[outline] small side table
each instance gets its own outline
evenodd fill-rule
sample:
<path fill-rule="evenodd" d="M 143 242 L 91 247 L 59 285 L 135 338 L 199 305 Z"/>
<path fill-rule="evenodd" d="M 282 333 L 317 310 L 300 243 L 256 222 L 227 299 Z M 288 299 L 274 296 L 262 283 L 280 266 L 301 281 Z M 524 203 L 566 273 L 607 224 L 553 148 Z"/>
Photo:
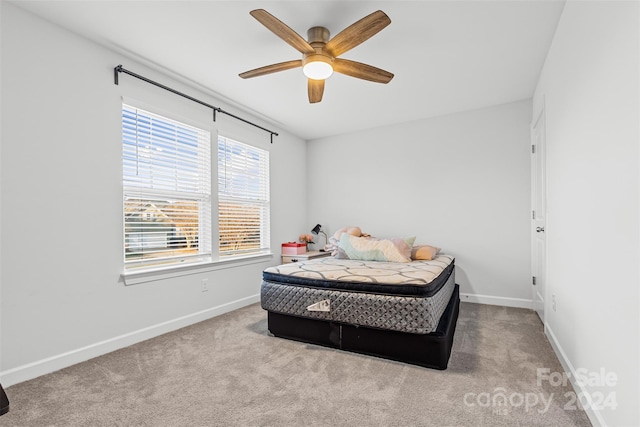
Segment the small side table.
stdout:
<path fill-rule="evenodd" d="M 284 254 L 281 255 L 282 260 L 282 264 L 285 264 L 294 262 L 305 261 L 310 259 L 326 257 L 331 256 L 331 252 L 309 251 L 303 254 L 294 255 Z"/>

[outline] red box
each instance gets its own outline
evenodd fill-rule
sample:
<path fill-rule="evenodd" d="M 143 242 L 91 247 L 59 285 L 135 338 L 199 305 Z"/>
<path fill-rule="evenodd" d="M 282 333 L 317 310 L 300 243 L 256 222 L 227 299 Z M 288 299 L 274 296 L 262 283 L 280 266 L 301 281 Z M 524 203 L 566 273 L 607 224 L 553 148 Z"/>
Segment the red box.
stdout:
<path fill-rule="evenodd" d="M 289 242 L 285 243 L 282 243 L 282 254 L 285 255 L 297 255 L 306 253 L 306 244 L 304 243 Z"/>

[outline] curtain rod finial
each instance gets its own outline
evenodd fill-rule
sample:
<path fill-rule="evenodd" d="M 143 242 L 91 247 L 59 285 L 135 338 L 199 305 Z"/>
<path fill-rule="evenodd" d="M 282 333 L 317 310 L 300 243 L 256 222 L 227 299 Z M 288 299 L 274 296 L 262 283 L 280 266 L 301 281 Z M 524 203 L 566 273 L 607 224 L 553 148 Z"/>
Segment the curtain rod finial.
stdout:
<path fill-rule="evenodd" d="M 119 84 L 118 73 L 122 71 L 122 64 L 120 64 L 114 68 L 114 84 L 117 85 Z"/>

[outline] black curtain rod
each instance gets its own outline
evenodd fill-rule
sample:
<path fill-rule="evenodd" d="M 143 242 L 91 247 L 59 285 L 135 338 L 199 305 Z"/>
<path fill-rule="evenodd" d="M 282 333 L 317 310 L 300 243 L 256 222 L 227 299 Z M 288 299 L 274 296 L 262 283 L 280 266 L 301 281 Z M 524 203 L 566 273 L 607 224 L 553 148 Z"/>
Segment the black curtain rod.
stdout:
<path fill-rule="evenodd" d="M 273 135 L 278 136 L 278 133 L 270 130 L 224 110 L 192 97 L 188 95 L 149 79 L 126 69 L 125 70 L 121 64 L 114 68 L 114 84 L 119 85 L 119 73 L 124 73 L 139 79 L 190 100 L 213 110 L 213 121 L 216 122 L 216 113 L 222 113 L 269 133 L 271 138 L 271 143 L 273 143 Z"/>

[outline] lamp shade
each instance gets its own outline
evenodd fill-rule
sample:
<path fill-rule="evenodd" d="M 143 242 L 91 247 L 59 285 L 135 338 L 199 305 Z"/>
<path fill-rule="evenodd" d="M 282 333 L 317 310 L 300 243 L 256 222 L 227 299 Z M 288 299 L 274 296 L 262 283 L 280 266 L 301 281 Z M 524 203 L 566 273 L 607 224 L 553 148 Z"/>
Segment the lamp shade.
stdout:
<path fill-rule="evenodd" d="M 306 63 L 303 68 L 303 72 L 305 76 L 311 79 L 318 80 L 324 80 L 330 77 L 333 73 L 333 69 L 329 63 L 318 61 Z"/>
<path fill-rule="evenodd" d="M 318 224 L 311 230 L 312 233 L 317 235 L 321 230 L 322 225 Z"/>
<path fill-rule="evenodd" d="M 333 71 L 331 63 L 331 58 L 323 54 L 313 54 L 306 56 L 303 60 L 303 72 L 307 78 L 318 80 L 322 80 L 326 79 L 332 75 Z"/>

